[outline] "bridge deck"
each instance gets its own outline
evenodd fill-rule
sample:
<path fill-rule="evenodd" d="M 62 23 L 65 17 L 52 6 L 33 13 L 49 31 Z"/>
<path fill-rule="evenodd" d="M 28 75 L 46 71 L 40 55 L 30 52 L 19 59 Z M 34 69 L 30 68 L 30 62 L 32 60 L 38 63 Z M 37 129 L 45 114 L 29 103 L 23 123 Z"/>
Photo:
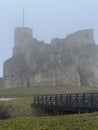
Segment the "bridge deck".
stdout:
<path fill-rule="evenodd" d="M 80 93 L 78 94 L 63 94 L 47 95 L 34 95 L 34 106 L 40 107 L 41 108 L 45 110 L 54 110 L 54 109 L 66 111 L 82 111 L 80 110 L 85 111 L 94 111 L 98 110 L 98 93 Z"/>

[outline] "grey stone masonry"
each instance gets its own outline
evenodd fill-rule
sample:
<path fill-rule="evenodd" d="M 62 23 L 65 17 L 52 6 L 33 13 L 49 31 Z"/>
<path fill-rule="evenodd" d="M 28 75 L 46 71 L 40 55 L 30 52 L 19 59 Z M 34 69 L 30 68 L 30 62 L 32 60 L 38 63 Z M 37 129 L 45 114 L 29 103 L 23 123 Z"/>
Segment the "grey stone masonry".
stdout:
<path fill-rule="evenodd" d="M 3 88 L 13 88 L 22 87 L 43 86 L 64 86 L 69 85 L 74 87 L 75 86 L 83 86 L 94 87 L 98 87 L 98 45 L 95 44 L 94 38 L 94 34 L 92 29 L 78 31 L 74 33 L 70 34 L 65 38 L 61 39 L 57 38 L 52 39 L 50 44 L 44 43 L 44 41 L 39 41 L 35 38 L 33 36 L 32 30 L 31 28 L 23 27 L 25 28 L 20 27 L 15 29 L 14 37 L 14 41 L 13 56 L 4 63 L 3 70 L 3 78 L 0 82 L 0 87 L 3 86 Z"/>

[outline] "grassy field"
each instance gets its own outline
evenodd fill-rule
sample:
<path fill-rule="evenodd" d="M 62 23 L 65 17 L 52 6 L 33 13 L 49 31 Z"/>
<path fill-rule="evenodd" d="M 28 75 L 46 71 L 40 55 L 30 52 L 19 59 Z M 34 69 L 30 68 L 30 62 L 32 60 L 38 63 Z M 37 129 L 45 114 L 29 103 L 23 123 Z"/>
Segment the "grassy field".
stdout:
<path fill-rule="evenodd" d="M 24 88 L 9 89 L 5 90 L 0 90 L 0 97 L 32 97 L 33 94 L 58 94 L 73 93 L 85 93 L 83 92 L 87 93 L 94 92 L 98 92 L 98 88 L 83 87 L 69 86 L 65 86 L 51 87 L 42 86 L 38 87 Z"/>
<path fill-rule="evenodd" d="M 43 115 L 43 112 L 41 111 L 36 110 L 33 106 L 32 108 L 31 105 L 33 102 L 33 95 L 36 94 L 59 94 L 63 93 L 61 94 L 68 93 L 80 93 L 85 92 L 89 93 L 94 92 L 98 92 L 98 89 L 96 88 L 80 87 L 74 87 L 67 86 L 63 87 L 40 87 L 24 88 L 11 89 L 5 90 L 0 90 L 0 97 L 3 98 L 15 98 L 15 99 L 7 101 L 0 101 L 0 105 L 2 109 L 2 105 L 5 112 L 7 109 L 7 114 L 8 114 L 10 118 L 18 117 L 22 117 L 35 116 Z"/>
<path fill-rule="evenodd" d="M 79 87 L 73 87 L 68 86 L 64 87 L 39 87 L 25 88 L 21 88 L 4 90 L 0 90 L 0 98 L 14 98 L 16 99 L 5 101 L 0 101 L 0 117 L 7 117 L 10 119 L 4 120 L 0 120 L 0 130 L 98 130 L 98 119 L 97 117 L 98 113 L 86 114 L 69 115 L 54 117 L 44 117 L 44 114 L 42 111 L 38 110 L 37 110 L 33 107 L 31 105 L 33 102 L 33 95 L 36 94 L 56 94 L 75 93 L 81 93 L 86 92 L 84 93 L 98 92 L 98 90 L 97 88 Z M 4 115 L 1 114 L 3 113 Z M 43 117 L 41 117 L 42 115 Z"/>
<path fill-rule="evenodd" d="M 0 130 L 98 130 L 98 113 L 94 113 L 90 114 L 79 114 L 69 115 L 53 117 L 52 116 L 50 117 L 35 117 L 31 118 L 33 117 L 23 118 L 18 118 L 6 120 L 0 120 Z"/>

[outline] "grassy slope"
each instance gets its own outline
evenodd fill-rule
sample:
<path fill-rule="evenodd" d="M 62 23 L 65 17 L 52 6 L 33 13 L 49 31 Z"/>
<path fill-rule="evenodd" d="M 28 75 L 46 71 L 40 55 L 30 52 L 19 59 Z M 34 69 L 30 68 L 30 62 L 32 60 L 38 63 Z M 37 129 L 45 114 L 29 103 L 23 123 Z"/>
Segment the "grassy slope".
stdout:
<path fill-rule="evenodd" d="M 40 111 L 38 111 L 31 107 L 31 105 L 33 102 L 33 94 L 50 94 L 67 93 L 72 93 L 85 92 L 89 93 L 87 92 L 98 92 L 98 89 L 94 88 L 77 87 L 73 87 L 67 86 L 65 87 L 40 87 L 24 88 L 11 89 L 7 90 L 0 90 L 0 97 L 9 97 L 16 98 L 16 99 L 9 101 L 0 101 L 0 105 L 4 104 L 3 105 L 6 109 L 7 107 L 7 112 L 10 116 L 10 117 L 14 118 L 12 117 L 21 117 L 26 116 L 24 117 L 31 116 L 35 116 L 40 115 Z M 43 114 L 42 112 L 41 114 Z"/>
<path fill-rule="evenodd" d="M 66 93 L 74 93 L 85 92 L 89 93 L 90 92 L 98 92 L 98 88 L 83 87 L 78 87 L 72 86 L 74 87 L 70 86 L 66 86 L 62 87 L 64 86 L 58 87 L 47 87 L 41 86 L 43 87 L 38 87 L 24 88 L 11 89 L 5 90 L 0 90 L 0 97 L 30 97 L 34 94 L 59 94 L 63 93 L 61 94 Z"/>
<path fill-rule="evenodd" d="M 0 120 L 0 130 L 98 130 L 98 118 L 96 118 L 96 115 L 98 115 L 98 113 L 94 113 L 92 114 L 84 114 L 70 115 L 54 117 L 37 117 L 29 118 L 31 117 L 25 118 L 18 118 L 11 120 L 13 119 L 2 121 L 4 120 Z"/>
<path fill-rule="evenodd" d="M 4 104 L 3 105 L 7 108 L 7 111 L 11 118 L 15 117 L 19 117 L 15 119 L 6 120 L 4 121 L 0 120 L 0 130 L 67 130 L 64 128 L 78 128 L 80 125 L 81 129 L 83 124 L 83 126 L 85 125 L 86 129 L 85 130 L 98 130 L 98 129 L 96 129 L 98 121 L 98 118 L 88 118 L 88 115 L 68 115 L 60 117 L 50 117 L 36 118 L 34 117 L 40 114 L 40 110 L 39 112 L 30 106 L 33 101 L 33 99 L 32 95 L 35 94 L 46 94 L 70 93 L 87 92 L 87 93 L 92 92 L 98 92 L 98 89 L 94 88 L 77 87 L 73 87 L 67 86 L 65 87 L 41 87 L 23 88 L 14 89 L 6 90 L 0 90 L 0 97 L 9 97 L 16 98 L 16 99 L 9 101 L 0 101 L 0 105 Z M 95 113 L 96 116 L 98 113 Z M 25 117 L 26 118 L 21 118 L 21 117 Z M 93 127 L 93 128 L 90 129 L 90 127 Z M 89 115 L 92 116 L 92 115 L 93 114 Z M 77 125 L 75 126 L 72 125 Z M 33 115 L 33 119 L 32 117 Z M 95 129 L 94 127 L 95 126 Z"/>

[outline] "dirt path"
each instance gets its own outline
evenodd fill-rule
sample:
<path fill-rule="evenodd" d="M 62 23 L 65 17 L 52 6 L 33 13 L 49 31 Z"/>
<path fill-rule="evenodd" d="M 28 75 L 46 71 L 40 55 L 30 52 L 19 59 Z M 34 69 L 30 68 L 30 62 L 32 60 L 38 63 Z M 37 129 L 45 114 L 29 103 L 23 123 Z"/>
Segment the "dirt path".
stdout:
<path fill-rule="evenodd" d="M 17 99 L 15 98 L 0 98 L 0 101 L 7 101 Z"/>

